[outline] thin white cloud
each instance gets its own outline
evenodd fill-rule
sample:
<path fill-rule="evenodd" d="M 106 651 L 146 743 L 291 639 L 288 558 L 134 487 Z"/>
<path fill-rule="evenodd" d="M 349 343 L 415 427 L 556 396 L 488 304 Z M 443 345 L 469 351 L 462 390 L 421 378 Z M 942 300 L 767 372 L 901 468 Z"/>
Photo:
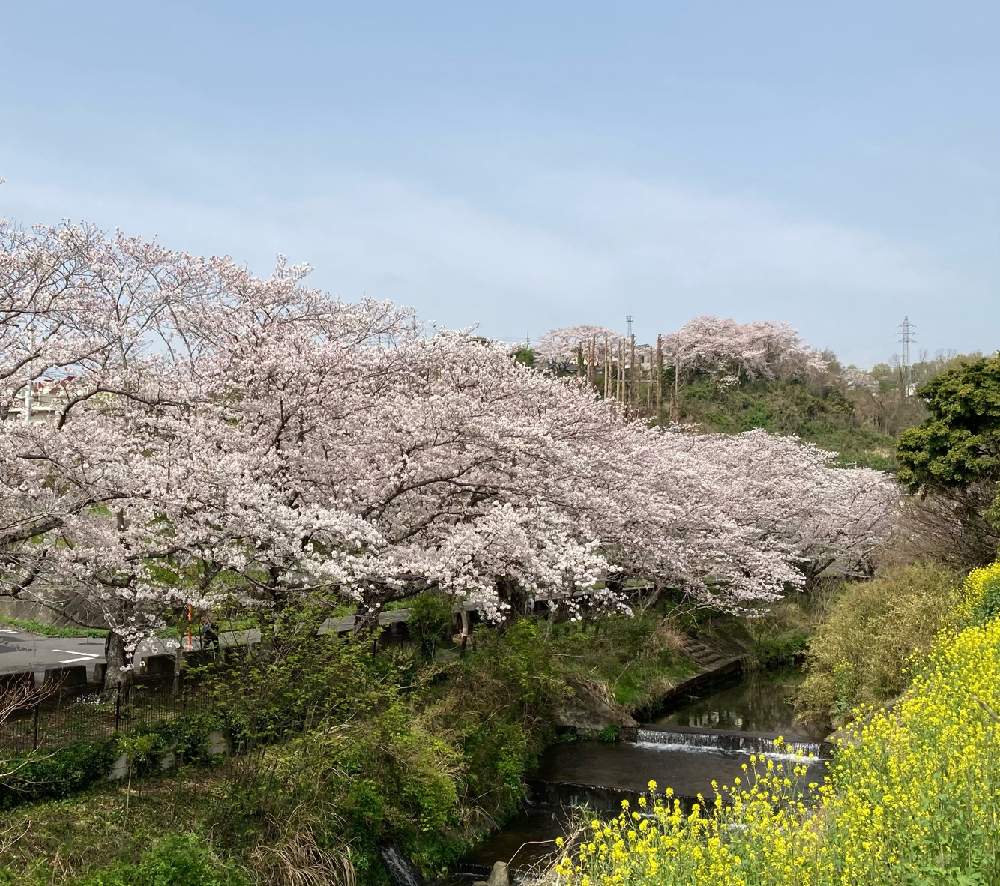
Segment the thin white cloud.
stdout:
<path fill-rule="evenodd" d="M 850 311 L 863 304 L 875 324 L 888 323 L 908 300 L 956 290 L 961 284 L 919 251 L 878 234 L 788 212 L 757 199 L 713 195 L 677 185 L 586 171 L 521 179 L 504 207 L 490 206 L 404 182 L 375 178 L 323 181 L 309 198 L 294 200 L 230 189 L 233 203 L 177 198 L 153 192 L 127 196 L 20 181 L 12 174 L 0 191 L 0 214 L 14 215 L 26 223 L 72 216 L 160 238 L 165 244 L 206 253 L 228 253 L 259 271 L 267 270 L 278 251 L 316 266 L 316 282 L 349 299 L 364 293 L 412 304 L 427 318 L 457 327 L 479 322 L 486 332 L 510 339 L 540 334 L 550 326 L 590 321 L 619 326 L 626 310 L 638 314 L 642 333 L 649 334 L 705 312 L 791 321 L 818 345 L 832 345 L 855 361 L 886 353 L 886 331 L 878 329 L 868 341 Z"/>

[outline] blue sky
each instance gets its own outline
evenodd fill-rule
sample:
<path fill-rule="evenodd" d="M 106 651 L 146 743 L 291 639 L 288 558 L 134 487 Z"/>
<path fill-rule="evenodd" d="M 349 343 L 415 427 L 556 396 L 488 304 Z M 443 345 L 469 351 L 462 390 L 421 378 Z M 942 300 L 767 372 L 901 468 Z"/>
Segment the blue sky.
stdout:
<path fill-rule="evenodd" d="M 573 322 L 623 327 L 628 312 L 645 338 L 702 313 L 790 321 L 811 342 L 864 365 L 896 352 L 895 329 L 905 313 L 916 323 L 920 348 L 993 351 L 1000 342 L 1000 3 L 475 3 L 33 2 L 4 7 L 0 38 L 7 79 L 0 97 L 0 214 L 27 223 L 88 219 L 199 253 L 228 254 L 264 274 L 278 252 L 315 266 L 313 282 L 349 300 L 365 293 L 413 305 L 427 320 L 514 340 Z"/>

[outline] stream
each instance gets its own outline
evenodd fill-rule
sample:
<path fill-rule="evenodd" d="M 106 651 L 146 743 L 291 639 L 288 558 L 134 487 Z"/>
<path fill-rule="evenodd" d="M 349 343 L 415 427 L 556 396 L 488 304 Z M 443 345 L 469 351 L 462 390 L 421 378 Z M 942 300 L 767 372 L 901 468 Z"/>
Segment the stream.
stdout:
<path fill-rule="evenodd" d="M 712 799 L 711 780 L 726 784 L 743 774 L 741 767 L 755 753 L 800 763 L 810 754 L 826 758 L 830 752 L 819 736 L 796 724 L 791 700 L 802 673 L 793 670 L 736 673 L 689 695 L 673 699 L 662 711 L 641 725 L 634 740 L 615 743 L 575 741 L 549 747 L 529 782 L 529 802 L 523 812 L 477 846 L 455 869 L 458 876 L 484 878 L 496 860 L 510 861 L 513 874 L 536 864 L 554 852 L 553 839 L 563 833 L 573 807 L 586 806 L 599 814 L 616 814 L 623 798 L 633 802 L 653 778 L 662 787 L 670 786 L 686 806 L 700 793 Z M 807 779 L 821 781 L 824 764 L 816 761 L 811 767 Z M 779 734 L 788 741 L 779 750 L 774 741 Z"/>

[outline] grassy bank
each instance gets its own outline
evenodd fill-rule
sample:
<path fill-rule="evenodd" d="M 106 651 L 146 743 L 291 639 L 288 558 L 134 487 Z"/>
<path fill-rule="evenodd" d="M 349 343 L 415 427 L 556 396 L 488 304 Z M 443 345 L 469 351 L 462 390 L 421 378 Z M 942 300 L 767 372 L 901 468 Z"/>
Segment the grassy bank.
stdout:
<path fill-rule="evenodd" d="M 591 717 L 598 728 L 609 711 L 624 712 L 692 672 L 675 632 L 659 613 L 644 613 L 633 619 L 609 617 L 592 624 L 521 620 L 502 630 L 479 630 L 474 648 L 461 657 L 429 617 L 421 622 L 415 644 L 372 652 L 370 644 L 316 638 L 310 616 L 283 633 L 283 645 L 272 654 L 233 661 L 227 671 L 202 675 L 202 690 L 215 700 L 213 715 L 247 751 L 218 766 L 186 767 L 173 774 L 134 780 L 127 786 L 100 786 L 64 800 L 21 805 L 10 812 L 5 824 L 10 846 L 0 836 L 0 883 L 118 883 L 127 874 L 137 884 L 174 882 L 144 878 L 161 854 L 191 854 L 194 863 L 249 883 L 385 882 L 377 845 L 393 841 L 428 873 L 440 872 L 479 838 L 521 807 L 524 777 L 548 743 L 556 739 L 567 708 Z M 313 871 L 317 879 L 296 880 L 296 871 Z M 598 711 L 589 709 L 594 696 L 604 700 Z"/>
<path fill-rule="evenodd" d="M 107 636 L 107 630 L 89 628 L 77 626 L 61 626 L 47 623 L 32 619 L 26 619 L 0 614 L 0 626 L 52 638 L 76 638 L 80 637 L 97 638 L 103 638 Z"/>

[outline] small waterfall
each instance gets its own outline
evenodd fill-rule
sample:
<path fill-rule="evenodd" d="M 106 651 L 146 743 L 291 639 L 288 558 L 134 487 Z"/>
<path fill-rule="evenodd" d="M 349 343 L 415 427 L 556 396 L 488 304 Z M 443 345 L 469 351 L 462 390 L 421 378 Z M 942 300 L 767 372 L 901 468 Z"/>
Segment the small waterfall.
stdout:
<path fill-rule="evenodd" d="M 671 731 L 645 728 L 640 728 L 637 733 L 637 745 L 661 750 L 730 752 L 746 754 L 762 754 L 771 758 L 806 761 L 811 756 L 815 759 L 822 759 L 824 748 L 821 743 L 784 740 L 779 746 L 775 737 L 753 735 L 744 733 Z"/>
<path fill-rule="evenodd" d="M 424 880 L 420 873 L 410 860 L 402 853 L 396 844 L 381 844 L 378 851 L 387 870 L 394 886 L 424 886 Z"/>

